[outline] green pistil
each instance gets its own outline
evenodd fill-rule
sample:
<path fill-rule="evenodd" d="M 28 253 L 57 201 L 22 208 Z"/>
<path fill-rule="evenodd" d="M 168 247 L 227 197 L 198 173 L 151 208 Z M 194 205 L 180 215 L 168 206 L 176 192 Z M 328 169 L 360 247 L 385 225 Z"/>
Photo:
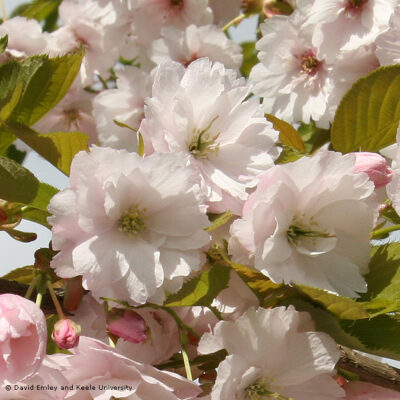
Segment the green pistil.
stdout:
<path fill-rule="evenodd" d="M 291 225 L 287 231 L 287 234 L 288 240 L 291 244 L 296 245 L 298 240 L 302 237 L 313 238 L 333 238 L 337 236 L 333 235 L 330 235 L 329 233 L 321 231 L 308 230 L 307 228 L 301 227 L 295 225 Z"/>
<path fill-rule="evenodd" d="M 247 399 L 252 400 L 293 400 L 293 399 L 285 397 L 278 393 L 269 391 L 270 390 L 266 389 L 265 384 L 260 380 L 252 384 L 245 388 L 246 395 Z"/>
<path fill-rule="evenodd" d="M 144 217 L 143 213 L 145 209 L 140 210 L 138 205 L 134 205 L 127 210 L 120 218 L 118 221 L 118 229 L 123 232 L 129 235 L 133 235 L 137 236 L 141 232 L 146 229 L 146 225 L 144 221 Z"/>
<path fill-rule="evenodd" d="M 216 136 L 211 137 L 207 132 L 211 127 L 214 122 L 218 117 L 217 115 L 209 124 L 206 128 L 200 131 L 195 131 L 195 135 L 188 147 L 190 153 L 196 158 L 208 158 L 208 155 L 212 152 L 218 153 L 219 145 L 215 143 L 220 134 L 214 135 Z"/>

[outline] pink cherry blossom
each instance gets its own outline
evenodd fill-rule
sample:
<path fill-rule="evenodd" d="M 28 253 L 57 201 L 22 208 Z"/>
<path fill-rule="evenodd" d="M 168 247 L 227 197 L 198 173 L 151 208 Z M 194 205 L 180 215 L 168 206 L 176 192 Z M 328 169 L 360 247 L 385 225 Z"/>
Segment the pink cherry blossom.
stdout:
<path fill-rule="evenodd" d="M 79 325 L 69 319 L 62 319 L 57 321 L 55 325 L 53 330 L 52 337 L 55 342 L 59 348 L 64 349 L 70 349 L 78 345 L 79 341 L 79 337 L 81 329 Z"/>
<path fill-rule="evenodd" d="M 374 182 L 376 188 L 382 187 L 388 184 L 392 180 L 393 172 L 383 157 L 376 153 L 364 152 L 357 152 L 359 153 L 354 153 L 356 157 L 355 170 L 357 172 L 364 172 L 368 174 L 370 180 Z"/>
<path fill-rule="evenodd" d="M 113 398 L 123 398 L 129 400 L 147 400 L 151 399 L 174 400 L 190 400 L 196 398 L 201 391 L 197 384 L 189 381 L 178 375 L 165 371 L 161 371 L 151 366 L 137 362 L 117 353 L 109 346 L 99 341 L 82 336 L 78 347 L 71 350 L 73 355 L 62 355 L 58 356 L 58 363 L 64 367 L 63 372 L 70 383 L 91 386 L 86 390 L 73 390 L 68 395 L 68 399 L 75 400 L 100 400 Z"/>
<path fill-rule="evenodd" d="M 0 380 L 4 382 L 15 382 L 30 377 L 37 371 L 41 364 L 46 351 L 47 337 L 47 330 L 45 318 L 43 312 L 31 301 L 13 294 L 0 294 L 0 347 L 2 355 L 0 359 Z"/>
<path fill-rule="evenodd" d="M 133 311 L 129 310 L 125 310 L 122 316 L 115 319 L 110 323 L 107 324 L 107 328 L 112 334 L 132 343 L 141 343 L 147 340 L 147 332 L 148 328 L 144 319 L 137 313 Z"/>

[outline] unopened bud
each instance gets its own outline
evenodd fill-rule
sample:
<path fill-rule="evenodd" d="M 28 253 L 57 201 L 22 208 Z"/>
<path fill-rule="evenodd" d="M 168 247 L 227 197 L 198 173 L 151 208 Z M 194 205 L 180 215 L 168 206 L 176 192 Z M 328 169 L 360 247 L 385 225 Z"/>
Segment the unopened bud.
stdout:
<path fill-rule="evenodd" d="M 355 172 L 363 172 L 368 174 L 370 180 L 374 182 L 376 188 L 382 187 L 388 184 L 392 180 L 393 174 L 392 170 L 386 162 L 385 158 L 376 153 L 364 152 L 357 152 L 359 153 L 354 153 L 356 157 L 356 162 L 354 168 Z"/>
<path fill-rule="evenodd" d="M 77 346 L 79 342 L 79 336 L 81 332 L 81 326 L 69 319 L 62 319 L 57 321 L 53 328 L 52 338 L 55 342 L 59 348 L 67 350 Z"/>
<path fill-rule="evenodd" d="M 123 315 L 113 320 L 111 323 L 107 324 L 107 328 L 110 333 L 114 335 L 132 343 L 141 343 L 147 340 L 147 334 L 148 328 L 146 323 L 144 319 L 137 313 L 133 311 L 129 310 L 125 310 Z"/>

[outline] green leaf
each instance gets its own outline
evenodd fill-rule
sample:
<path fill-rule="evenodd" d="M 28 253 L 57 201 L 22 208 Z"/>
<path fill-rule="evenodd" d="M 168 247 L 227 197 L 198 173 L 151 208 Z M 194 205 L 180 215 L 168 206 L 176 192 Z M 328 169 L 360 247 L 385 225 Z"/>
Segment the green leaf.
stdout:
<path fill-rule="evenodd" d="M 373 248 L 369 267 L 370 271 L 365 277 L 368 285 L 368 292 L 362 295 L 362 299 L 366 301 L 368 300 L 367 307 L 372 310 L 377 314 L 400 311 L 400 243 L 396 242 L 392 242 L 381 246 L 377 246 Z"/>
<path fill-rule="evenodd" d="M 32 57 L 24 61 L 23 68 L 24 72 L 27 72 L 30 78 L 28 81 L 21 100 L 11 116 L 12 120 L 28 126 L 31 126 L 40 119 L 58 103 L 64 96 L 77 76 L 84 54 L 85 53 L 81 50 L 63 56 L 49 59 L 47 56 L 40 56 Z M 29 73 L 32 67 L 31 64 L 35 60 L 41 64 L 33 73 Z"/>
<path fill-rule="evenodd" d="M 279 156 L 278 159 L 275 160 L 275 164 L 282 164 L 296 161 L 297 160 L 304 156 L 304 154 L 299 152 L 299 151 L 287 145 L 282 145 L 282 151 Z"/>
<path fill-rule="evenodd" d="M 20 164 L 22 164 L 25 158 L 27 153 L 25 151 L 21 151 L 17 149 L 15 145 L 10 145 L 7 149 L 5 153 L 5 156 L 19 163 Z"/>
<path fill-rule="evenodd" d="M 28 204 L 34 201 L 39 189 L 39 182 L 35 176 L 28 170 L 13 160 L 0 156 L 0 198 L 7 201 Z"/>
<path fill-rule="evenodd" d="M 375 152 L 396 142 L 396 131 L 399 124 L 400 116 L 400 65 L 379 68 L 356 82 L 343 98 L 336 112 L 332 127 L 332 144 L 335 149 L 344 153 L 358 151 L 368 151 Z"/>
<path fill-rule="evenodd" d="M 62 0 L 34 0 L 33 3 L 21 10 L 19 15 L 23 16 L 27 18 L 34 19 L 40 21 L 45 19 L 56 10 L 57 10 Z"/>
<path fill-rule="evenodd" d="M 31 283 L 34 278 L 34 274 L 35 270 L 33 266 L 26 266 L 24 267 L 15 269 L 2 277 L 3 279 L 7 279 L 7 280 L 19 282 L 19 283 L 28 285 Z"/>
<path fill-rule="evenodd" d="M 301 123 L 298 129 L 298 131 L 301 136 L 303 140 L 306 151 L 311 154 L 317 150 L 322 146 L 330 141 L 330 131 L 328 130 L 316 127 L 315 122 L 311 121 L 309 124 Z"/>
<path fill-rule="evenodd" d="M 287 145 L 301 152 L 305 152 L 306 150 L 302 139 L 300 135 L 296 129 L 291 125 L 285 121 L 282 120 L 270 114 L 265 114 L 266 118 L 273 124 L 274 129 L 280 133 L 280 142 L 285 145 Z"/>
<path fill-rule="evenodd" d="M 257 57 L 257 52 L 255 46 L 256 42 L 246 42 L 241 44 L 241 45 L 243 52 L 243 60 L 242 65 L 240 69 L 240 71 L 244 77 L 248 77 L 249 76 L 252 69 L 259 61 Z"/>
<path fill-rule="evenodd" d="M 22 218 L 30 220 L 41 224 L 48 228 L 47 218 L 50 214 L 47 211 L 47 207 L 50 200 L 59 190 L 47 184 L 39 182 L 35 176 L 28 170 L 16 162 L 10 159 L 4 157 L 0 157 L 0 198 L 9 202 L 22 203 L 28 207 L 21 207 Z"/>
<path fill-rule="evenodd" d="M 214 265 L 210 270 L 204 272 L 198 276 L 185 283 L 177 293 L 168 297 L 164 305 L 169 307 L 190 306 L 209 306 L 217 295 L 228 286 L 230 275 L 230 268 L 218 265 Z"/>
<path fill-rule="evenodd" d="M 209 219 L 212 223 L 213 224 L 209 227 L 204 229 L 208 232 L 213 231 L 229 222 L 233 216 L 230 210 L 227 211 L 221 214 L 210 214 L 208 215 Z"/>
<path fill-rule="evenodd" d="M 347 333 L 356 338 L 370 351 L 378 352 L 384 356 L 400 360 L 400 343 L 399 339 L 400 335 L 400 321 L 398 317 L 389 315 L 380 315 L 374 318 L 354 321 L 341 320 L 340 325 L 344 330 Z"/>
<path fill-rule="evenodd" d="M 6 50 L 8 43 L 8 35 L 6 35 L 0 38 L 0 53 L 2 53 Z"/>
<path fill-rule="evenodd" d="M 69 176 L 71 162 L 75 155 L 80 151 L 87 151 L 89 137 L 85 133 L 77 132 L 55 132 L 47 134 L 39 134 L 28 127 L 14 122 L 8 122 L 5 126 L 11 133 L 15 135 L 28 145 L 61 171 Z"/>
<path fill-rule="evenodd" d="M 392 206 L 391 202 L 390 201 L 387 205 L 387 206 L 380 214 L 381 217 L 390 222 L 396 225 L 400 224 L 400 217 L 396 212 Z"/>
<path fill-rule="evenodd" d="M 366 318 L 370 317 L 362 303 L 357 302 L 353 299 L 341 296 L 335 295 L 321 289 L 314 288 L 300 285 L 295 286 L 303 293 L 304 293 L 314 301 L 320 304 L 339 318 L 344 319 L 349 319 L 354 320 Z"/>
<path fill-rule="evenodd" d="M 20 231 L 12 228 L 8 228 L 2 227 L 0 230 L 5 232 L 14 239 L 18 241 L 26 243 L 31 242 L 37 239 L 37 235 L 36 233 Z"/>

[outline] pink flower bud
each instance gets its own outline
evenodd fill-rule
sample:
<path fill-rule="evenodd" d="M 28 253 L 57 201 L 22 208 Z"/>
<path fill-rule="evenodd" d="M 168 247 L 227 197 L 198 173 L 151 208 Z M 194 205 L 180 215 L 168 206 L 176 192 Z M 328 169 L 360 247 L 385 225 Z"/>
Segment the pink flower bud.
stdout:
<path fill-rule="evenodd" d="M 367 152 L 357 152 L 359 153 L 354 153 L 356 157 L 356 162 L 354 168 L 355 172 L 363 172 L 368 174 L 370 180 L 374 182 L 376 188 L 382 187 L 388 184 L 392 179 L 393 175 L 393 171 L 388 165 L 385 159 L 381 156 L 379 154 Z"/>
<path fill-rule="evenodd" d="M 107 327 L 110 333 L 132 343 L 141 343 L 147 340 L 147 332 L 148 328 L 146 323 L 144 319 L 137 313 L 129 310 L 125 310 L 122 317 L 116 319 L 107 325 Z"/>
<path fill-rule="evenodd" d="M 60 319 L 54 326 L 52 337 L 59 348 L 64 349 L 69 349 L 77 346 L 79 342 L 79 336 L 81 332 L 81 327 L 70 319 Z"/>

